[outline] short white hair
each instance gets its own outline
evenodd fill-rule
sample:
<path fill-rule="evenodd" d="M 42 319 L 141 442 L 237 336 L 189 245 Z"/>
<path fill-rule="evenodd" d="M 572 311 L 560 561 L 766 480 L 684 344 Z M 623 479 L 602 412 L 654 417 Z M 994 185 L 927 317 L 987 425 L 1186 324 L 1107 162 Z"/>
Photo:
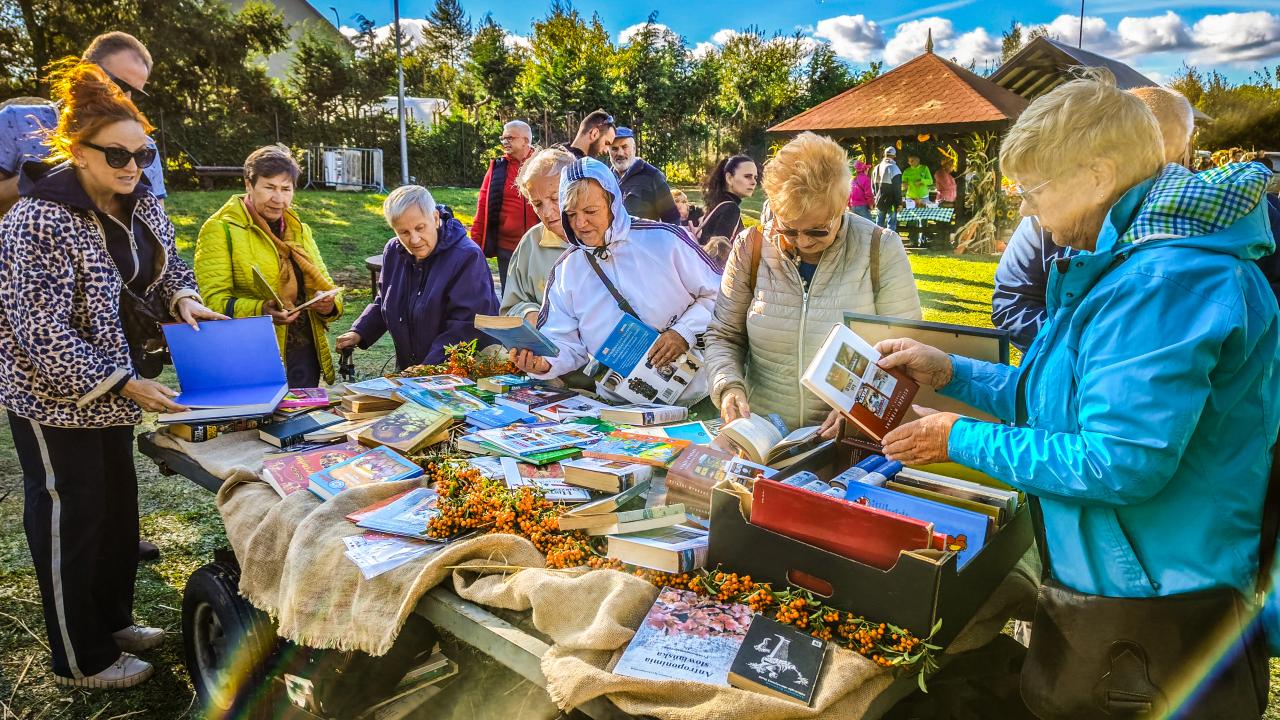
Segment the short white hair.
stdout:
<path fill-rule="evenodd" d="M 563 171 L 573 164 L 575 157 L 567 151 L 557 148 L 549 148 L 540 151 L 522 165 L 516 180 L 517 187 L 526 200 L 533 200 L 530 196 L 530 187 L 533 180 L 540 177 L 559 177 Z"/>
<path fill-rule="evenodd" d="M 532 139 L 532 130 L 529 124 L 520 120 L 512 120 L 503 125 L 503 132 L 514 129 L 522 131 L 524 135 L 531 139 Z"/>
<path fill-rule="evenodd" d="M 384 201 L 383 206 L 384 217 L 389 226 L 394 227 L 395 223 L 412 207 L 416 207 L 429 217 L 436 211 L 436 203 L 433 197 L 426 188 L 418 185 L 404 185 L 391 191 Z"/>

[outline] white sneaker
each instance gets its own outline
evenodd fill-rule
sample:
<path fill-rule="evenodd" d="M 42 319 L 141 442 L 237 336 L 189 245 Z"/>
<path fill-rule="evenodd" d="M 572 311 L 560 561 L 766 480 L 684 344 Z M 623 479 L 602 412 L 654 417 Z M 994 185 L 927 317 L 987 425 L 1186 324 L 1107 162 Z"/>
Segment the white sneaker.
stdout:
<path fill-rule="evenodd" d="M 165 636 L 165 630 L 158 628 L 133 625 L 111 634 L 120 649 L 125 652 L 134 653 L 144 652 L 156 648 L 162 644 Z"/>
<path fill-rule="evenodd" d="M 153 665 L 129 653 L 121 653 L 118 659 L 110 666 L 97 674 L 77 679 L 62 676 L 55 673 L 53 677 L 56 684 L 64 686 L 97 689 L 123 689 L 135 686 L 150 678 L 154 672 Z"/>

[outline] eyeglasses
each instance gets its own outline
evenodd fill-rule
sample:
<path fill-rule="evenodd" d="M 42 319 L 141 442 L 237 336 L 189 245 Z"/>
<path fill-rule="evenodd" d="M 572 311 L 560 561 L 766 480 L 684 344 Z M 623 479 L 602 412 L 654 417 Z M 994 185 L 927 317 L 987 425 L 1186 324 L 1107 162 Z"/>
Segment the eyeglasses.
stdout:
<path fill-rule="evenodd" d="M 133 153 L 123 148 L 113 147 L 104 147 L 85 141 L 78 143 L 89 148 L 97 150 L 103 153 L 109 166 L 116 169 L 125 168 L 132 159 L 140 170 L 149 167 L 155 160 L 157 156 L 157 150 L 153 147 L 148 147 Z"/>
<path fill-rule="evenodd" d="M 774 226 L 775 232 L 791 240 L 795 240 L 801 235 L 811 238 L 821 238 L 825 237 L 831 233 L 832 229 L 829 225 L 822 228 L 813 228 L 801 230 L 783 227 L 779 223 Z"/>
<path fill-rule="evenodd" d="M 1037 192 L 1052 182 L 1052 179 L 1049 179 L 1029 189 L 1025 189 L 1021 184 L 1013 184 L 1014 194 L 1019 200 L 1024 200 L 1032 203 L 1035 199 L 1028 197 Z"/>
<path fill-rule="evenodd" d="M 523 138 L 525 136 L 504 136 L 506 135 L 500 137 L 500 143 L 507 143 L 514 142 L 515 140 Z"/>
<path fill-rule="evenodd" d="M 135 93 L 144 97 L 150 97 L 143 89 L 133 87 L 131 84 L 108 72 L 107 75 L 126 96 L 131 96 Z"/>

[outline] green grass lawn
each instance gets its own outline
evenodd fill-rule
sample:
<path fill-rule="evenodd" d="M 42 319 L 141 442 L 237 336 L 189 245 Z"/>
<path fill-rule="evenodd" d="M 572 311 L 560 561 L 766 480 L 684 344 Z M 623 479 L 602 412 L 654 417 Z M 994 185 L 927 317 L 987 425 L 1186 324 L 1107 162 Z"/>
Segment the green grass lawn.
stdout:
<path fill-rule="evenodd" d="M 162 546 L 163 559 L 140 568 L 136 608 L 139 620 L 172 631 L 163 648 L 146 656 L 158 665 L 156 678 L 128 692 L 69 691 L 54 686 L 49 675 L 39 597 L 22 528 L 22 493 L 20 473 L 6 423 L 0 426 L 0 718 L 175 718 L 195 716 L 191 684 L 181 661 L 180 614 L 182 589 L 189 574 L 212 558 L 212 552 L 227 543 L 211 495 L 181 477 L 161 477 L 145 457 L 137 456 L 143 536 Z M 296 209 L 312 229 L 332 275 L 348 289 L 346 313 L 332 328 L 333 337 L 347 329 L 371 298 L 365 258 L 379 253 L 391 234 L 381 217 L 381 195 L 305 191 L 296 195 Z M 988 327 L 995 258 L 926 253 L 911 255 L 926 319 Z M 227 192 L 183 192 L 172 195 L 167 205 L 177 227 L 181 252 L 190 262 L 199 225 L 231 195 Z M 381 373 L 392 353 L 388 338 L 356 356 L 357 370 L 363 377 Z M 470 223 L 477 190 L 445 188 L 434 191 L 438 201 L 453 206 L 462 222 Z M 760 194 L 743 203 L 748 215 L 759 217 Z M 1274 699 L 1266 717 L 1280 720 Z M 171 372 L 162 377 L 173 384 Z"/>

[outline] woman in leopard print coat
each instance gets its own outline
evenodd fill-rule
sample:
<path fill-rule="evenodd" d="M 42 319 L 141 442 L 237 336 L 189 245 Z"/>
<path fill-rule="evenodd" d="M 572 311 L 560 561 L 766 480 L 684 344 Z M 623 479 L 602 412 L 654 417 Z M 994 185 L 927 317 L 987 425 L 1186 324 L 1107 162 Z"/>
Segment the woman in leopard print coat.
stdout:
<path fill-rule="evenodd" d="M 25 497 L 24 526 L 40 586 L 55 681 L 68 686 L 121 689 L 144 681 L 154 669 L 132 654 L 159 646 L 164 631 L 136 625 L 131 612 L 138 555 L 137 484 L 133 461 L 133 429 L 143 410 L 178 410 L 172 389 L 137 376 L 121 319 L 121 295 L 127 290 L 140 297 L 158 294 L 173 316 L 194 325 L 197 320 L 223 318 L 202 306 L 191 269 L 177 255 L 172 224 L 142 179 L 142 169 L 157 159 L 144 134 L 151 127 L 106 73 L 94 63 L 67 61 L 50 78 L 61 102 L 59 125 L 48 140 L 60 164 L 27 163 L 19 180 L 20 200 L 0 221 L 0 402 L 6 410 L 23 473 Z"/>

